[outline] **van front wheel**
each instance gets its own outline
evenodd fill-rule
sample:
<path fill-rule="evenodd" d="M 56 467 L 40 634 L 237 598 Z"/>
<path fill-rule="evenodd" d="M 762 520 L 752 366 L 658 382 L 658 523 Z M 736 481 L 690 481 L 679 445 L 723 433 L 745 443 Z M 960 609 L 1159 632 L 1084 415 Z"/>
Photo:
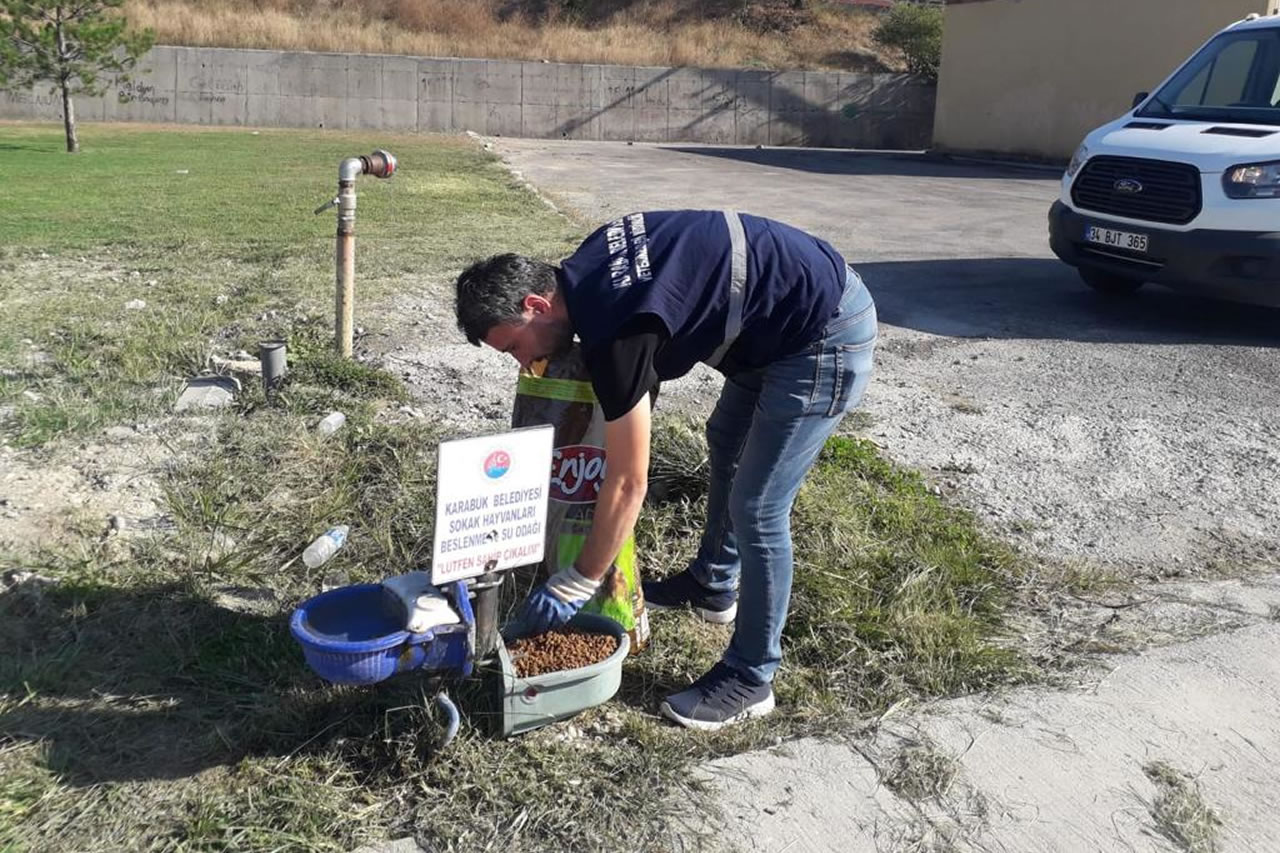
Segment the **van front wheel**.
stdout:
<path fill-rule="evenodd" d="M 1130 278 L 1094 269 L 1080 268 L 1079 273 L 1084 283 L 1095 290 L 1105 294 L 1118 296 L 1131 294 L 1135 292 L 1144 284 L 1143 280 Z"/>

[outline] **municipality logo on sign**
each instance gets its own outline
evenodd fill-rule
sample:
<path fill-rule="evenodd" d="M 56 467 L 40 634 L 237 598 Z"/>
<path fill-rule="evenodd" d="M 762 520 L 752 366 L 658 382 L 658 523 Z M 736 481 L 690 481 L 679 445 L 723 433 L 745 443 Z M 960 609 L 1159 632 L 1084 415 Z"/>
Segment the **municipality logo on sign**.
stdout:
<path fill-rule="evenodd" d="M 484 472 L 487 477 L 491 479 L 499 479 L 508 472 L 511 466 L 511 457 L 505 450 L 496 450 L 489 454 L 485 459 L 483 465 Z"/>

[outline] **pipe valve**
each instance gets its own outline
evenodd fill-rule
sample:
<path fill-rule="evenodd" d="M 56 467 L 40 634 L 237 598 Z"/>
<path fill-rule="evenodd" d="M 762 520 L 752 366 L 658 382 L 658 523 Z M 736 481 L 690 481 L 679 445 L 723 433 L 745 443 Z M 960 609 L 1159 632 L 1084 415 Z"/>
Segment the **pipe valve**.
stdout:
<path fill-rule="evenodd" d="M 394 173 L 397 167 L 397 160 L 391 153 L 383 149 L 376 149 L 367 157 L 361 157 L 361 161 L 365 161 L 365 172 L 379 178 L 390 178 Z"/>
<path fill-rule="evenodd" d="M 372 154 L 349 158 L 342 161 L 339 168 L 339 182 L 353 182 L 356 177 L 362 174 L 368 174 L 378 178 L 390 178 L 394 173 L 397 166 L 397 160 L 391 153 L 383 149 L 375 149 Z"/>

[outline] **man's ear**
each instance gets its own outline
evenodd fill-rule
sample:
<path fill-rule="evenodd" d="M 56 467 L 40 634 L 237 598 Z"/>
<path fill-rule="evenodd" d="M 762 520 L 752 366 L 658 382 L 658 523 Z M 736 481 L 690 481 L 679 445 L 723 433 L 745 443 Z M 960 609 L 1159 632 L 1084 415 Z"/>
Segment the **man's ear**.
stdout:
<path fill-rule="evenodd" d="M 526 295 L 522 301 L 522 307 L 526 311 L 536 315 L 550 312 L 553 304 L 544 296 L 535 293 L 531 293 Z"/>

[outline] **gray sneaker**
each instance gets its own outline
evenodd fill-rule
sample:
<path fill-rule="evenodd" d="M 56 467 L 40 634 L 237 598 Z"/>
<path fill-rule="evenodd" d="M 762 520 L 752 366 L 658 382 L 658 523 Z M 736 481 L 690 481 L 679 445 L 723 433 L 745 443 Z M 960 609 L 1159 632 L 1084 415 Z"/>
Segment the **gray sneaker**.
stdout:
<path fill-rule="evenodd" d="M 771 684 L 757 684 L 747 680 L 721 661 L 686 690 L 668 697 L 659 708 L 663 715 L 685 727 L 702 730 L 714 730 L 755 717 L 761 717 L 772 712 L 776 706 Z"/>
<path fill-rule="evenodd" d="M 714 624 L 729 624 L 734 622 L 737 612 L 737 592 L 711 592 L 696 581 L 688 569 L 678 574 L 660 581 L 643 581 L 642 586 L 646 608 L 655 611 L 670 610 L 690 606 L 701 619 Z"/>

